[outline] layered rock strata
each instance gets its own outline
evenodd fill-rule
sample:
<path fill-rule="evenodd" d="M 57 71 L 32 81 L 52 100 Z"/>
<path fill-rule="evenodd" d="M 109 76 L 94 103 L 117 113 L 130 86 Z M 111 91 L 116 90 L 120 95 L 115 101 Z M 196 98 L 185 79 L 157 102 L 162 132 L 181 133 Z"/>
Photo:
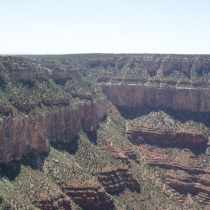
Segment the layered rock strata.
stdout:
<path fill-rule="evenodd" d="M 140 190 L 140 185 L 137 180 L 133 178 L 132 174 L 129 172 L 127 168 L 118 168 L 116 169 L 110 170 L 106 170 L 99 172 L 98 180 L 99 180 L 104 187 L 107 192 L 110 193 L 118 193 L 126 189 L 127 188 L 131 190 L 141 191 Z"/>
<path fill-rule="evenodd" d="M 77 97 L 81 99 L 93 100 L 91 99 L 93 98 L 92 94 L 86 94 L 74 92 L 71 93 L 71 94 L 74 98 Z"/>
<path fill-rule="evenodd" d="M 72 197 L 76 203 L 80 205 L 83 209 L 87 209 L 89 210 L 94 209 L 99 210 L 114 209 L 114 202 L 110 195 L 106 193 L 106 191 L 100 186 L 91 186 L 93 185 L 87 186 L 74 186 L 70 184 L 64 187 L 63 186 L 63 191 L 68 195 Z"/>
<path fill-rule="evenodd" d="M 170 86 L 161 87 L 153 86 L 149 86 L 122 84 L 117 85 L 111 84 L 107 84 L 102 86 L 102 91 L 113 104 L 120 107 L 124 107 L 129 108 L 149 106 L 153 108 L 158 107 L 170 108 L 176 110 L 186 110 L 194 112 L 210 112 L 210 89 L 206 88 L 178 88 Z"/>
<path fill-rule="evenodd" d="M 162 172 L 157 168 L 155 173 L 153 177 L 156 186 L 158 186 L 161 179 L 163 184 L 168 186 L 173 189 L 170 192 L 170 199 L 178 199 L 178 201 L 182 202 L 185 200 L 185 196 L 182 195 L 186 195 L 189 193 L 193 194 L 200 204 L 210 206 L 210 201 L 209 197 L 210 193 L 210 181 L 209 183 L 210 175 L 210 170 L 208 162 L 208 157 L 202 155 L 196 155 L 188 149 L 171 149 L 154 147 L 144 144 L 138 146 L 142 159 L 143 164 L 146 164 L 155 167 L 159 166 L 158 167 L 163 170 Z M 144 176 L 147 177 L 147 175 Z"/>
<path fill-rule="evenodd" d="M 42 101 L 42 103 L 49 106 L 56 105 L 69 105 L 70 101 L 69 103 L 69 98 L 65 98 L 51 99 L 43 98 Z"/>
<path fill-rule="evenodd" d="M 181 55 L 147 54 L 141 54 L 137 55 L 113 56 L 113 58 L 97 58 L 88 60 L 88 64 L 90 68 L 103 70 L 103 69 L 111 75 L 112 75 L 112 81 L 127 81 L 136 82 L 141 81 L 150 80 L 150 77 L 156 77 L 156 81 L 152 80 L 150 81 L 157 82 L 171 82 L 176 84 L 177 82 L 180 84 L 184 82 L 183 84 L 190 84 L 189 81 L 194 82 L 198 85 L 203 85 L 200 79 L 198 84 L 194 79 L 197 77 L 202 77 L 209 72 L 210 68 L 210 59 L 208 55 Z M 176 81 L 176 76 L 180 77 L 186 77 L 181 79 L 181 81 Z M 208 81 L 203 80 L 204 84 L 208 84 Z"/>
<path fill-rule="evenodd" d="M 24 111 L 31 111 L 29 110 L 34 109 L 37 107 L 35 106 L 40 106 L 41 104 L 41 100 L 37 100 L 36 102 L 32 103 L 14 103 L 13 105 L 18 109 Z"/>
<path fill-rule="evenodd" d="M 57 194 L 53 196 L 49 196 L 47 193 L 41 192 L 36 197 L 37 207 L 44 210 L 52 210 L 50 209 L 56 210 L 63 209 L 67 210 L 71 210 L 72 208 L 72 201 L 66 195 L 62 193 L 58 194 L 57 192 Z"/>
<path fill-rule="evenodd" d="M 129 157 L 125 155 L 122 151 L 118 151 L 110 147 L 107 147 L 106 150 L 110 156 L 111 156 L 115 158 L 120 160 L 127 165 L 130 166 L 130 162 Z"/>
<path fill-rule="evenodd" d="M 85 131 L 96 131 L 99 125 L 99 121 L 107 114 L 106 98 L 102 98 L 94 102 L 89 101 L 83 102 L 76 104 L 72 108 L 68 107 L 61 109 L 52 109 L 41 114 L 31 115 L 20 118 L 1 120 L 0 123 L 0 163 L 7 163 L 12 160 L 16 160 L 21 159 L 23 154 L 32 152 L 36 151 L 43 152 L 49 152 L 50 148 L 50 141 L 70 142 L 77 136 L 79 131 L 81 128 Z"/>
<path fill-rule="evenodd" d="M 114 58 L 98 58 L 90 59 L 89 58 L 88 63 L 92 68 L 99 67 L 108 67 L 106 66 L 115 67 L 123 67 L 125 63 L 128 63 L 130 67 L 134 67 L 136 63 L 141 64 L 142 68 L 145 68 L 150 71 L 154 71 L 161 67 L 164 71 L 180 70 L 183 69 L 184 71 L 188 71 L 193 68 L 195 68 L 195 70 L 208 69 L 210 68 L 210 60 L 208 55 L 182 55 L 162 54 L 141 54 L 137 55 L 114 56 L 112 57 Z"/>
<path fill-rule="evenodd" d="M 122 161 L 124 163 L 130 167 L 130 160 L 133 160 L 137 162 L 138 163 L 139 161 L 135 152 L 132 148 L 128 147 L 122 148 L 122 150 L 117 150 L 111 147 L 111 145 L 109 145 L 106 149 L 106 150 L 109 154 L 111 156 Z"/>
<path fill-rule="evenodd" d="M 159 145 L 161 144 L 168 145 L 172 145 L 189 147 L 195 147 L 199 145 L 205 145 L 208 141 L 208 137 L 209 133 L 208 129 L 204 124 L 200 123 L 196 123 L 192 121 L 188 121 L 182 124 L 179 120 L 176 121 L 168 115 L 162 111 L 158 112 L 151 112 L 150 114 L 137 118 L 133 120 L 128 120 L 126 124 L 126 128 L 125 133 L 126 135 L 133 143 L 138 144 L 145 143 L 145 142 Z"/>
<path fill-rule="evenodd" d="M 53 70 L 50 76 L 50 78 L 51 78 L 57 83 L 62 84 L 66 84 L 64 83 L 68 80 L 71 80 L 72 79 L 68 71 L 67 71 L 63 69 L 56 69 L 54 70 Z"/>
<path fill-rule="evenodd" d="M 7 77 L 8 76 L 13 79 L 20 79 L 20 80 L 25 82 L 34 83 L 38 77 L 49 78 L 47 79 L 52 79 L 57 83 L 64 85 L 67 80 L 71 80 L 72 78 L 70 74 L 72 70 L 67 66 L 63 65 L 58 61 L 52 60 L 43 62 L 42 60 L 38 61 L 37 59 L 31 60 L 25 58 L 17 57 L 11 57 L 8 56 L 4 57 L 0 57 L 0 80 L 5 81 Z"/>
<path fill-rule="evenodd" d="M 4 74 L 5 76 L 6 70 L 6 68 L 9 72 L 10 77 L 14 79 L 19 79 L 25 82 L 35 82 L 36 78 L 41 75 L 41 70 L 38 65 L 37 65 L 30 60 L 24 59 L 25 58 L 13 57 L 1 57 L 0 60 L 1 64 L 4 64 L 1 66 L 4 66 Z"/>

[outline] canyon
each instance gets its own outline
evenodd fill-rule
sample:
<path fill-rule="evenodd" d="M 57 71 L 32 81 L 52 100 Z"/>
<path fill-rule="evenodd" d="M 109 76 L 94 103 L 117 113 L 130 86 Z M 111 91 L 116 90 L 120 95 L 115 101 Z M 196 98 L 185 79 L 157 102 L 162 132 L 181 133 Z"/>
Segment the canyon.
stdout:
<path fill-rule="evenodd" d="M 0 112 L 1 116 L 0 127 L 0 166 L 1 179 L 0 206 L 8 206 L 12 209 L 20 209 L 20 200 L 32 209 L 131 209 L 210 209 L 209 169 L 210 93 L 210 57 L 206 55 L 167 55 L 161 54 L 123 55 L 101 54 L 92 56 L 75 55 L 73 57 L 66 55 L 49 58 L 44 56 L 0 57 L 0 71 L 1 91 Z M 21 197 L 11 196 L 14 188 L 18 189 L 22 193 Z M 38 180 L 45 180 L 44 187 L 34 187 L 40 185 Z M 26 184 L 31 182 L 33 186 L 28 190 Z M 28 192 L 35 197 L 27 197 Z M 12 182 L 7 185 L 7 178 Z M 15 184 L 13 188 L 12 180 Z"/>

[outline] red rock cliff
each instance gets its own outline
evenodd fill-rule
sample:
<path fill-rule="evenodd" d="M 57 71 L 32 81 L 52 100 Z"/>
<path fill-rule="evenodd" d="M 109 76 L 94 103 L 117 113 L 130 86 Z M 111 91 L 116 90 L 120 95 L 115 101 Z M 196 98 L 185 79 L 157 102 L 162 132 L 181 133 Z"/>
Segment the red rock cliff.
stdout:
<path fill-rule="evenodd" d="M 204 124 L 200 123 L 196 123 L 192 121 L 188 121 L 183 123 L 177 120 L 176 121 L 171 117 L 162 111 L 157 112 L 150 112 L 150 114 L 131 120 L 127 121 L 125 133 L 129 140 L 136 144 L 141 144 L 145 142 L 159 145 L 159 144 L 183 146 L 188 147 L 196 147 L 199 145 L 203 145 L 207 143 L 209 134 L 208 129 Z"/>
<path fill-rule="evenodd" d="M 153 107 L 157 107 L 161 106 L 165 108 L 171 108 L 175 110 L 186 110 L 196 112 L 206 112 L 210 111 L 210 88 L 178 88 L 170 86 L 161 87 L 153 86 L 136 85 L 122 84 L 117 85 L 111 84 L 107 84 L 102 86 L 102 90 L 103 92 L 111 102 L 117 106 L 125 107 L 129 108 L 149 106 Z"/>
<path fill-rule="evenodd" d="M 79 131 L 81 128 L 87 131 L 96 131 L 99 125 L 99 121 L 107 114 L 106 99 L 105 97 L 94 102 L 82 102 L 77 104 L 71 108 L 70 107 L 63 109 L 52 109 L 41 114 L 25 116 L 25 117 L 14 119 L 9 119 L 0 121 L 0 163 L 7 163 L 12 160 L 16 160 L 21 159 L 23 154 L 32 152 L 36 151 L 43 152 L 49 152 L 50 148 L 50 141 L 70 142 L 77 136 Z"/>

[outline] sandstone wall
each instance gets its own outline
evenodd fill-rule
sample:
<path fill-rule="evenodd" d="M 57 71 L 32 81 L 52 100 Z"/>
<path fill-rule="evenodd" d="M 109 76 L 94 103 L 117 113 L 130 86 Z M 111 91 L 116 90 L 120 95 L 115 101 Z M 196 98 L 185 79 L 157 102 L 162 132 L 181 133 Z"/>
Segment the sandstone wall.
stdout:
<path fill-rule="evenodd" d="M 36 151 L 43 152 L 49 152 L 50 148 L 50 141 L 70 142 L 77 136 L 79 131 L 81 128 L 87 131 L 96 131 L 99 125 L 99 121 L 107 114 L 106 105 L 106 98 L 102 98 L 94 102 L 82 102 L 77 104 L 71 108 L 70 107 L 63 109 L 52 109 L 41 114 L 25 116 L 25 117 L 13 119 L 9 119 L 0 121 L 0 163 L 7 163 L 12 160 L 16 160 L 21 159 L 23 154 L 32 152 Z"/>
<path fill-rule="evenodd" d="M 112 85 L 107 84 L 102 86 L 102 91 L 113 104 L 117 106 L 125 107 L 129 108 L 149 106 L 153 107 L 157 107 L 161 106 L 165 108 L 171 108 L 175 110 L 186 110 L 196 112 L 210 112 L 210 88 L 178 88 L 170 86 L 159 87 L 155 86 L 132 85 L 126 84 Z"/>

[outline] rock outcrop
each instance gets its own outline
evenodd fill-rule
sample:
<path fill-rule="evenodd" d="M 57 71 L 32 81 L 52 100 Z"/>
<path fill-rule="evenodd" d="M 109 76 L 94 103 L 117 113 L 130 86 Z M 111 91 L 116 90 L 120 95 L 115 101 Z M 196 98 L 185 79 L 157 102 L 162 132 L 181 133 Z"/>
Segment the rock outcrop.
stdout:
<path fill-rule="evenodd" d="M 6 56 L 0 58 L 0 80 L 2 81 L 6 81 L 7 77 L 7 76 L 12 79 L 18 79 L 24 82 L 33 83 L 37 80 L 36 79 L 40 77 L 45 78 L 52 79 L 57 83 L 63 85 L 65 84 L 67 80 L 71 80 L 72 79 L 71 74 L 72 69 L 69 68 L 69 66 L 64 65 L 60 62 L 55 60 L 49 60 L 51 61 L 46 60 L 42 60 L 38 61 L 37 59 L 32 60 L 24 58 L 18 57 L 12 57 Z M 84 71 L 84 69 L 81 70 Z"/>
<path fill-rule="evenodd" d="M 37 100 L 37 101 L 33 103 L 34 102 L 30 103 L 17 103 L 17 102 L 13 104 L 17 109 L 24 111 L 28 111 L 32 109 L 33 109 L 37 108 L 35 107 L 39 105 L 40 107 L 41 101 L 42 100 Z"/>
<path fill-rule="evenodd" d="M 182 124 L 179 120 L 176 121 L 171 117 L 162 111 L 157 112 L 152 112 L 147 115 L 131 120 L 127 121 L 125 133 L 129 140 L 131 140 L 134 144 L 149 143 L 160 145 L 167 145 L 184 146 L 189 148 L 196 147 L 199 145 L 205 145 L 208 141 L 208 137 L 209 133 L 208 129 L 204 124 L 200 123 L 196 123 L 192 121 L 188 121 Z"/>
<path fill-rule="evenodd" d="M 132 174 L 129 172 L 127 168 L 116 168 L 118 169 L 114 169 L 104 170 L 100 172 L 99 173 L 98 179 L 104 187 L 107 192 L 110 193 L 119 193 L 127 188 L 131 190 L 141 191 L 140 190 L 140 185 L 137 180 L 133 178 Z"/>
<path fill-rule="evenodd" d="M 107 114 L 106 102 L 106 98 L 102 98 L 94 102 L 89 101 L 87 102 L 82 102 L 74 105 L 74 107 L 68 107 L 61 109 L 57 108 L 46 111 L 41 114 L 31 115 L 20 118 L 1 120 L 0 123 L 0 163 L 7 163 L 12 160 L 16 160 L 21 159 L 23 154 L 32 152 L 36 151 L 43 152 L 49 152 L 50 148 L 50 141 L 71 142 L 76 136 L 77 138 L 78 133 L 81 128 L 85 131 L 96 131 L 99 125 L 99 121 Z"/>
<path fill-rule="evenodd" d="M 5 74 L 6 68 L 9 72 L 9 76 L 13 79 L 19 79 L 25 82 L 27 82 L 34 83 L 37 77 L 40 76 L 41 72 L 41 70 L 38 65 L 34 63 L 30 60 L 24 59 L 26 58 L 14 57 L 1 57 L 0 60 L 4 67 L 4 71 L 0 74 L 2 75 L 4 72 L 4 76 Z"/>
<path fill-rule="evenodd" d="M 209 180 L 210 176 L 210 169 L 208 163 L 208 158 L 202 154 L 200 155 L 196 155 L 188 149 L 173 149 L 153 147 L 143 144 L 138 146 L 142 159 L 143 163 L 154 167 L 158 167 L 165 171 L 159 172 L 158 168 L 155 174 L 155 181 L 157 187 L 158 183 L 162 179 L 162 184 L 168 186 L 173 189 L 170 192 L 170 199 L 178 199 L 179 202 L 183 202 L 185 199 L 187 194 L 190 193 L 194 195 L 198 202 L 209 207 L 210 205 L 210 201 L 209 197 L 210 193 L 210 184 Z"/>
<path fill-rule="evenodd" d="M 129 157 L 125 155 L 122 151 L 118 151 L 108 146 L 106 149 L 106 150 L 110 156 L 114 157 L 115 158 L 120 160 L 127 165 L 130 166 L 130 162 Z"/>
<path fill-rule="evenodd" d="M 195 112 L 210 112 L 210 88 L 178 88 L 170 86 L 161 87 L 153 86 L 145 86 L 134 84 L 135 85 L 123 84 L 116 85 L 112 84 L 107 84 L 102 86 L 102 91 L 113 104 L 120 107 L 132 108 L 137 107 L 142 107 L 149 106 L 154 108 L 157 107 L 170 108 L 176 110 L 185 110 Z"/>
<path fill-rule="evenodd" d="M 67 210 L 71 210 L 72 208 L 72 202 L 69 197 L 68 197 L 64 194 L 61 191 L 59 194 L 57 193 L 52 196 L 49 196 L 48 193 L 42 192 L 40 192 L 36 197 L 36 204 L 38 208 L 45 210 L 52 210 L 50 209 L 56 210 L 63 209 Z"/>
<path fill-rule="evenodd" d="M 53 70 L 50 76 L 50 78 L 52 78 L 56 83 L 64 85 L 67 80 L 71 80 L 72 79 L 69 72 L 63 69 L 57 69 Z"/>
<path fill-rule="evenodd" d="M 208 55 L 186 55 L 152 54 L 140 54 L 138 55 L 112 56 L 114 58 L 97 58 L 88 60 L 88 65 L 92 68 L 102 68 L 107 70 L 107 66 L 108 68 L 116 70 L 109 73 L 115 73 L 114 80 L 125 80 L 130 78 L 130 81 L 135 81 L 133 76 L 136 75 L 139 80 L 143 82 L 144 77 L 141 79 L 137 74 L 140 73 L 148 74 L 153 77 L 157 75 L 159 70 L 162 72 L 164 77 L 172 75 L 176 72 L 182 75 L 189 77 L 194 73 L 198 76 L 203 76 L 207 72 L 209 72 L 210 68 L 210 60 Z M 127 71 L 127 75 L 123 75 L 124 71 L 123 70 Z"/>
<path fill-rule="evenodd" d="M 70 101 L 69 103 L 69 98 L 63 98 L 51 99 L 43 98 L 42 101 L 42 103 L 49 106 L 56 105 L 69 105 Z"/>
<path fill-rule="evenodd" d="M 86 182 L 76 186 L 75 185 L 70 183 L 65 186 L 62 187 L 64 192 L 68 195 L 72 197 L 76 203 L 80 205 L 83 209 L 93 209 L 100 210 L 113 209 L 114 207 L 114 202 L 110 195 L 106 193 L 106 191 L 99 185 L 93 185 Z"/>
<path fill-rule="evenodd" d="M 83 99 L 92 100 L 93 97 L 92 94 L 88 93 L 90 94 L 76 93 L 78 92 L 72 92 L 71 94 L 74 98 L 77 97 L 80 99 Z"/>
<path fill-rule="evenodd" d="M 113 58 L 109 58 L 105 59 L 101 58 L 102 59 L 90 59 L 88 62 L 89 66 L 92 68 L 98 67 L 102 67 L 106 69 L 108 66 L 114 67 L 115 65 L 115 59 Z"/>

